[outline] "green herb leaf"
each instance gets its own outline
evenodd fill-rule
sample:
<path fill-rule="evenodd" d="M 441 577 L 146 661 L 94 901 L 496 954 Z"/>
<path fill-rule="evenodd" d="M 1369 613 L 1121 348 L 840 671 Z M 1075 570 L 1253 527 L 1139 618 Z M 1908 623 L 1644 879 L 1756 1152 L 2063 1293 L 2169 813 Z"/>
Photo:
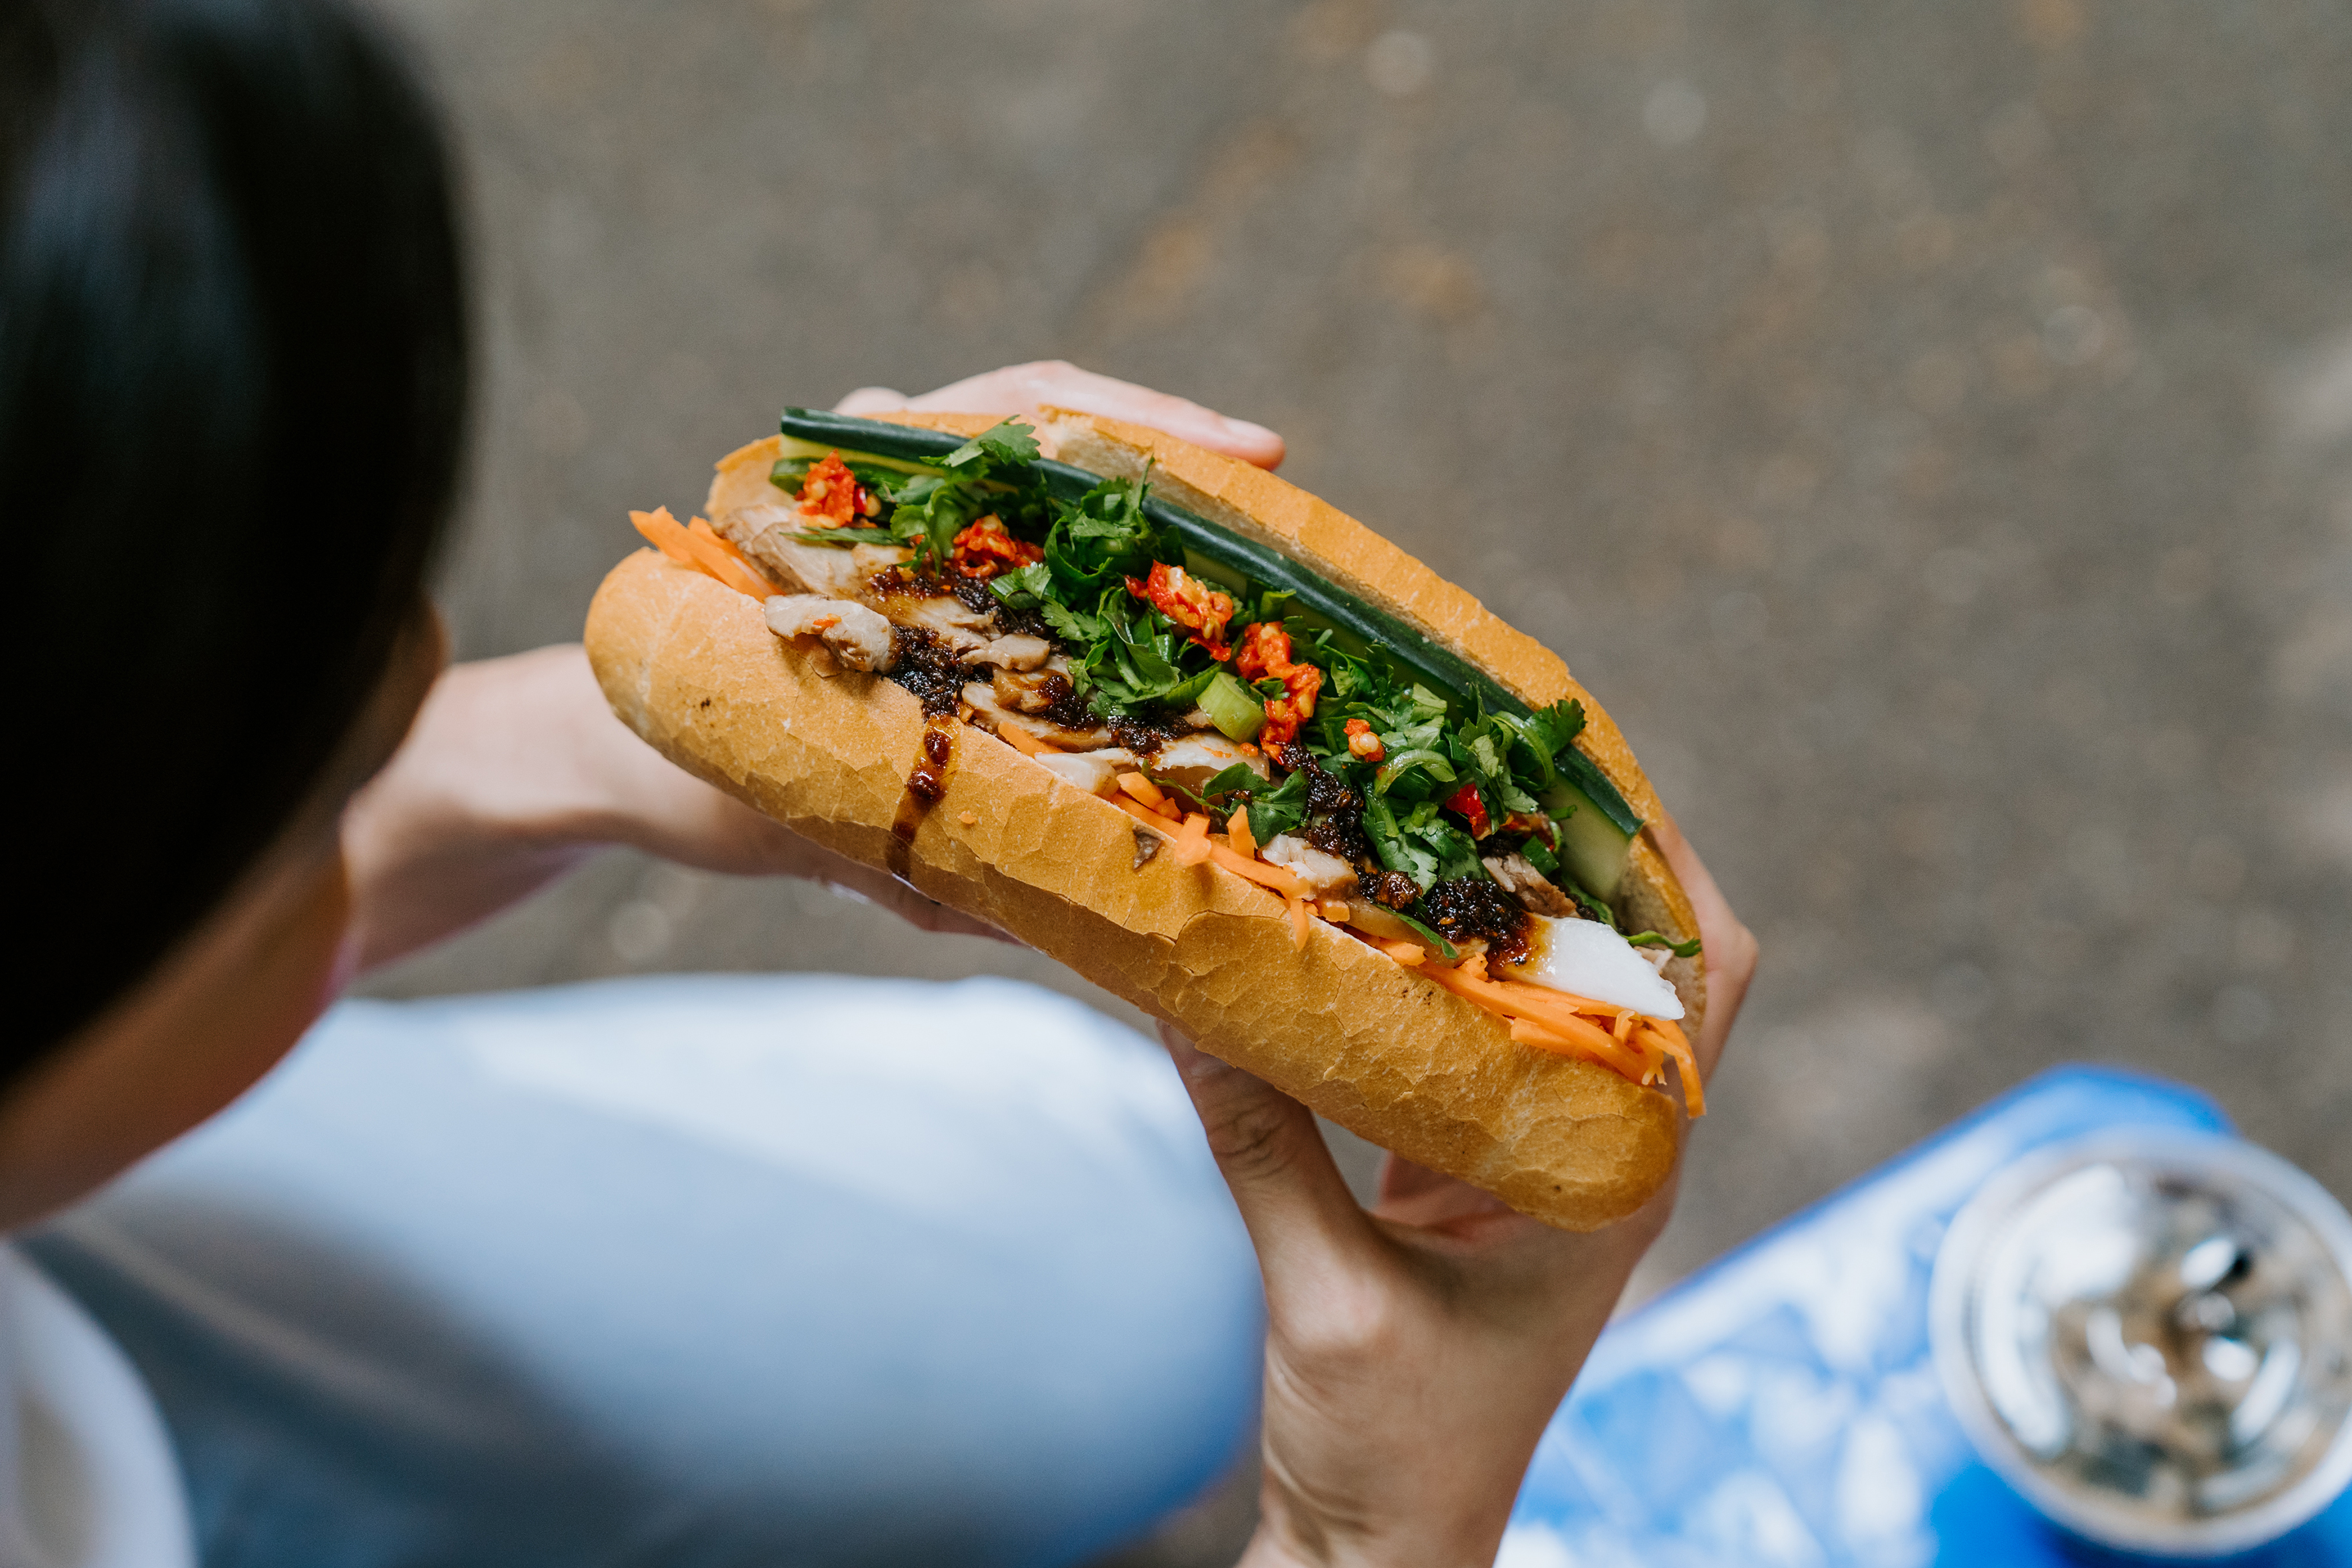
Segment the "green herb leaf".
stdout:
<path fill-rule="evenodd" d="M 1586 716 L 1580 701 L 1565 699 L 1529 716 L 1520 726 L 1520 733 L 1546 765 L 1546 775 L 1537 782 L 1549 783 L 1549 765 L 1553 758 L 1573 742 L 1585 727 Z"/>
<path fill-rule="evenodd" d="M 1252 837 L 1260 846 L 1271 842 L 1275 837 L 1301 826 L 1307 816 L 1307 776 L 1304 771 L 1291 773 L 1279 787 L 1262 795 L 1253 797 L 1248 806 Z"/>
<path fill-rule="evenodd" d="M 1441 956 L 1449 963 L 1458 961 L 1460 955 L 1459 951 L 1436 931 L 1409 915 L 1394 910 L 1387 911 L 1418 933 L 1424 941 L 1437 949 Z"/>
<path fill-rule="evenodd" d="M 1034 563 L 1001 574 L 988 583 L 990 593 L 1008 607 L 1018 610 L 1036 607 L 1045 601 L 1051 590 L 1051 574 L 1043 562 Z"/>
<path fill-rule="evenodd" d="M 1230 765 L 1207 780 L 1200 787 L 1200 795 L 1205 799 L 1213 800 L 1234 792 L 1253 793 L 1266 787 L 1267 779 L 1245 762 Z"/>
<path fill-rule="evenodd" d="M 971 477 L 992 477 L 1007 469 L 1024 470 L 1042 454 L 1032 427 L 1016 417 L 1008 417 L 939 460 L 949 470 L 967 470 Z"/>
<path fill-rule="evenodd" d="M 1658 932 L 1644 931 L 1625 938 L 1631 946 L 1638 947 L 1664 947 L 1672 952 L 1675 957 L 1690 957 L 1699 952 L 1702 947 L 1701 939 L 1695 937 L 1680 942 L 1674 942 Z"/>
<path fill-rule="evenodd" d="M 1052 597 L 1044 597 L 1038 606 L 1041 614 L 1056 634 L 1072 643 L 1083 646 L 1095 642 L 1103 635 L 1099 621 L 1094 616 L 1071 609 Z"/>

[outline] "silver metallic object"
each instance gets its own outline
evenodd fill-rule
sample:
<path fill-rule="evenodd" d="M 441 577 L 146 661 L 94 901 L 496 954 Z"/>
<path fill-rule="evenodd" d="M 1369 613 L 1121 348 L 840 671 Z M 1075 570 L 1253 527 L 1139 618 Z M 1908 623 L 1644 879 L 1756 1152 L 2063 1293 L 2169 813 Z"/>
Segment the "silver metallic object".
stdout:
<path fill-rule="evenodd" d="M 1956 1216 L 1939 1252 L 1931 1288 L 1930 1324 L 1937 1369 L 1951 1405 L 1983 1458 L 2046 1516 L 2074 1534 L 2106 1546 L 2161 1557 L 2200 1558 L 2242 1552 L 2277 1539 L 2314 1516 L 2352 1483 L 2352 1216 L 2311 1178 L 2264 1150 L 2212 1135 L 2153 1131 L 2086 1139 L 2036 1153 L 1994 1180 Z"/>

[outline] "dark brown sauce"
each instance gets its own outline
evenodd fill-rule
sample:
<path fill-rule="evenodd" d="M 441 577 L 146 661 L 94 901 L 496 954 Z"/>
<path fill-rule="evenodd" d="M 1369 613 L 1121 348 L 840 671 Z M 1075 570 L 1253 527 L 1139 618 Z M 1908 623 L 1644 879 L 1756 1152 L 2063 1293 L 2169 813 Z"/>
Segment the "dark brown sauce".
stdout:
<path fill-rule="evenodd" d="M 1305 835 L 1310 846 L 1360 867 L 1375 863 L 1372 849 L 1362 826 L 1364 805 L 1361 795 L 1342 778 L 1324 769 L 1305 746 L 1295 743 L 1286 748 L 1280 759 L 1286 768 L 1307 774 L 1308 820 Z"/>
<path fill-rule="evenodd" d="M 1086 699 L 1079 695 L 1069 680 L 1059 672 L 1048 671 L 1036 682 L 1035 692 L 1045 706 L 1029 710 L 1065 729 L 1084 730 L 1096 728 L 1097 721 Z"/>
<path fill-rule="evenodd" d="M 1013 609 L 992 594 L 985 579 L 953 573 L 946 574 L 902 564 L 883 569 L 867 580 L 866 595 L 871 599 L 953 597 L 977 615 L 992 616 L 998 633 L 1038 636 L 1064 652 L 1075 651 L 1058 636 L 1038 609 Z"/>
<path fill-rule="evenodd" d="M 946 772 L 953 755 L 953 738 L 960 722 L 950 715 L 935 715 L 928 720 L 920 746 L 920 756 L 910 772 L 892 823 L 893 844 L 889 847 L 888 858 L 892 873 L 904 880 L 911 865 L 909 848 L 925 814 L 946 794 Z"/>
<path fill-rule="evenodd" d="M 935 717 L 953 712 L 965 685 L 974 678 L 973 668 L 964 665 L 942 637 L 924 628 L 894 626 L 892 629 L 893 662 L 887 678 L 917 696 L 927 714 Z"/>
<path fill-rule="evenodd" d="M 1421 896 L 1420 888 L 1413 879 L 1407 875 L 1385 869 L 1360 868 L 1359 888 L 1370 901 L 1399 912 L 1408 912 Z"/>
<path fill-rule="evenodd" d="M 927 724 L 922 744 L 923 759 L 909 774 L 908 790 L 921 798 L 927 805 L 935 804 L 945 793 L 944 769 L 951 758 L 953 719 L 935 718 Z"/>
<path fill-rule="evenodd" d="M 924 598 L 942 596 L 949 591 L 937 574 L 905 565 L 892 565 L 877 571 L 867 582 L 866 596 L 870 599 L 884 599 L 896 596 Z"/>
<path fill-rule="evenodd" d="M 1412 910 L 1413 917 L 1457 944 L 1484 938 L 1493 958 L 1505 963 L 1521 962 L 1528 955 L 1532 920 L 1512 894 L 1489 879 L 1464 876 L 1436 882 Z"/>
<path fill-rule="evenodd" d="M 1138 758 L 1149 762 L 1167 744 L 1193 731 L 1169 721 L 1156 722 L 1130 716 L 1114 715 L 1106 720 L 1118 743 L 1134 752 Z"/>

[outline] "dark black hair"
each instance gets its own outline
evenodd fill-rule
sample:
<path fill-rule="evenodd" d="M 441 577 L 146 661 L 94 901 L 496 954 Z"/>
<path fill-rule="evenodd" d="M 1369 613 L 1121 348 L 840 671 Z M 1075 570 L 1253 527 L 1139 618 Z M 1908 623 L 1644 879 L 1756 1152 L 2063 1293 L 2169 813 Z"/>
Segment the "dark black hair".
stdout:
<path fill-rule="evenodd" d="M 0 0 L 0 512 L 11 546 L 5 647 L 14 813 L 7 883 L 18 914 L 3 1081 L 96 1017 L 197 924 L 289 821 L 386 668 L 395 637 L 412 619 L 454 489 L 466 417 L 466 316 L 451 178 L 435 112 L 399 55 L 367 22 L 328 0 Z"/>

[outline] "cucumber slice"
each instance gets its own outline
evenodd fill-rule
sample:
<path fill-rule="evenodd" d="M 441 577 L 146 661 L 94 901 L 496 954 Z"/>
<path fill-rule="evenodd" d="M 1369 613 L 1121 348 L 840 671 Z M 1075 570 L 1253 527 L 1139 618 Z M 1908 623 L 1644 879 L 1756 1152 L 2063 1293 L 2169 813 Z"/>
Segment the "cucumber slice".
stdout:
<path fill-rule="evenodd" d="M 786 432 L 782 438 L 781 459 L 804 458 L 814 460 L 822 459 L 828 452 L 842 451 L 845 460 L 866 463 L 875 467 L 908 474 L 934 474 L 940 471 L 936 466 L 911 459 L 859 449 L 853 451 L 845 448 L 838 443 L 800 439 Z"/>
<path fill-rule="evenodd" d="M 1563 779 L 1543 791 L 1538 799 L 1546 812 L 1553 818 L 1560 836 L 1557 852 L 1563 870 L 1573 880 L 1606 902 L 1614 900 L 1628 862 L 1633 834 L 1602 811 L 1586 792 Z"/>
<path fill-rule="evenodd" d="M 1223 563 L 1211 559 L 1198 551 L 1189 548 L 1184 551 L 1186 571 L 1192 574 L 1235 595 L 1249 593 L 1249 585 L 1244 576 Z"/>

